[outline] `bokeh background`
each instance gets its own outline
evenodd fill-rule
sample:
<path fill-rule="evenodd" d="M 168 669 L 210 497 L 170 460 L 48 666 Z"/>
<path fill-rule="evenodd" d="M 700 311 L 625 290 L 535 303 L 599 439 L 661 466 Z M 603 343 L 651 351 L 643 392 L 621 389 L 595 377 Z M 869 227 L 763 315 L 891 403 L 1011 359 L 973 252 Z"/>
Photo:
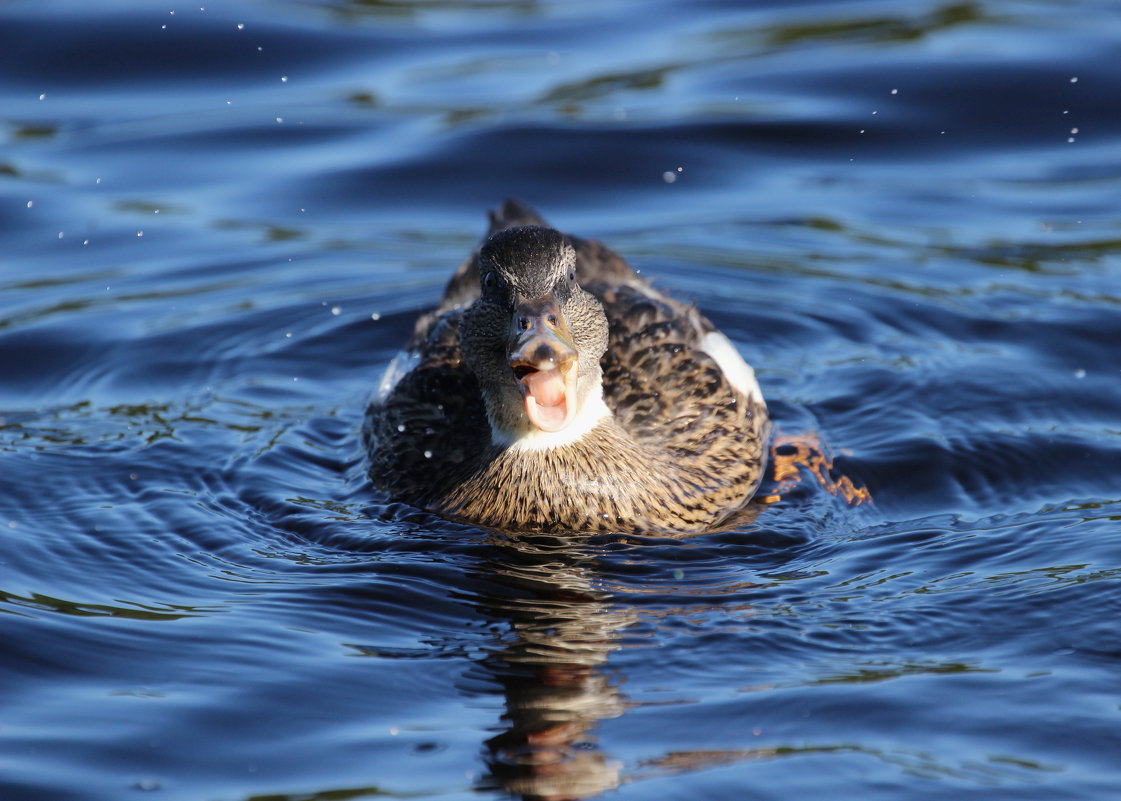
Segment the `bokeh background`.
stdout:
<path fill-rule="evenodd" d="M 395 1 L 9 0 L 0 6 L 0 798 L 14 800 L 462 798 L 800 799 L 1109 798 L 1119 785 L 1121 613 L 1121 17 L 1107 0 Z M 803 461 L 765 488 L 781 498 L 735 530 L 684 541 L 616 537 L 512 540 L 397 505 L 367 487 L 358 435 L 363 408 L 383 368 L 485 227 L 484 212 L 509 195 L 531 202 L 559 228 L 605 240 L 665 290 L 697 302 L 755 366 L 788 455 Z M 846 499 L 847 480 L 872 501 Z"/>

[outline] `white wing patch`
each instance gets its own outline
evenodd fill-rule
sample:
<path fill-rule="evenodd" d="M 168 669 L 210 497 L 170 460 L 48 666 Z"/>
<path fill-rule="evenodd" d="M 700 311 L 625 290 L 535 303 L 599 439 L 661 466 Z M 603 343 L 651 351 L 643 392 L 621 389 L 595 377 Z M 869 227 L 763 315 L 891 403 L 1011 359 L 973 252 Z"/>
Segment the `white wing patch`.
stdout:
<path fill-rule="evenodd" d="M 389 396 L 403 377 L 413 370 L 420 361 L 420 356 L 418 352 L 399 351 L 387 367 L 379 383 L 375 399 L 378 404 L 383 403 Z"/>
<path fill-rule="evenodd" d="M 717 331 L 706 333 L 700 342 L 700 349 L 712 357 L 732 386 L 745 396 L 765 405 L 762 394 L 753 369 L 743 358 L 735 347 L 725 335 Z"/>

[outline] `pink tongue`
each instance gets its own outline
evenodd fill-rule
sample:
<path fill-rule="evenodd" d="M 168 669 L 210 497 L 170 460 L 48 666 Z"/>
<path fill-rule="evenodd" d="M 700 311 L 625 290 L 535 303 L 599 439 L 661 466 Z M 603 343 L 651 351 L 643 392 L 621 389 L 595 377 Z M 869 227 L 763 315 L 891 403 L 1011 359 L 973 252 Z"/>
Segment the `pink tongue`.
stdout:
<path fill-rule="evenodd" d="M 538 406 L 553 407 L 563 404 L 565 400 L 565 381 L 558 370 L 543 370 L 528 375 L 522 380 L 527 389 L 527 394 L 534 398 Z"/>
<path fill-rule="evenodd" d="M 522 380 L 525 391 L 525 410 L 530 422 L 543 431 L 552 432 L 560 431 L 568 424 L 568 408 L 565 381 L 558 370 L 544 370 L 527 375 Z"/>

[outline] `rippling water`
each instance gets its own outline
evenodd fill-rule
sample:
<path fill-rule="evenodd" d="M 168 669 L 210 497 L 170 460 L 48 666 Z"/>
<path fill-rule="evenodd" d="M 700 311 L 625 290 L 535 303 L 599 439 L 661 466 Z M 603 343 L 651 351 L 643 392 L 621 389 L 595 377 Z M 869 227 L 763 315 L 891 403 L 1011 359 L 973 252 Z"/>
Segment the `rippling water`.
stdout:
<path fill-rule="evenodd" d="M 1121 20 L 1108 2 L 470 2 L 215 2 L 182 6 L 123 0 L 16 0 L 0 6 L 0 639 L 0 797 L 6 799 L 171 799 L 508 798 L 758 799 L 1110 798 L 1121 781 L 1121 501 L 1121 70 Z M 755 365 L 780 433 L 780 474 L 763 491 L 779 497 L 736 530 L 680 541 L 618 537 L 508 540 L 388 502 L 367 487 L 358 436 L 362 410 L 384 366 L 484 227 L 483 211 L 511 194 L 529 200 L 560 228 L 606 240 L 664 288 L 697 301 Z M 846 501 L 844 487 L 867 490 L 871 502 Z"/>

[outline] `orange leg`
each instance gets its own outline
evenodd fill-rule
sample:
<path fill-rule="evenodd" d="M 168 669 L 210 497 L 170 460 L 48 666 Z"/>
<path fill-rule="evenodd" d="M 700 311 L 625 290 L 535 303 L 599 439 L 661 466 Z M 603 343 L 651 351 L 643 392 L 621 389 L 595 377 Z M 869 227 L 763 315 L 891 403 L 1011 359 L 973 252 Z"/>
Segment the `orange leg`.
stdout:
<path fill-rule="evenodd" d="M 802 481 L 802 467 L 811 473 L 822 487 L 832 494 L 841 497 L 851 506 L 873 501 L 867 487 L 857 487 L 848 476 L 832 477 L 834 462 L 826 446 L 815 433 L 788 435 L 777 430 L 772 439 L 770 454 L 775 493 L 761 498 L 765 503 L 773 503 L 781 500 L 783 493 Z"/>

